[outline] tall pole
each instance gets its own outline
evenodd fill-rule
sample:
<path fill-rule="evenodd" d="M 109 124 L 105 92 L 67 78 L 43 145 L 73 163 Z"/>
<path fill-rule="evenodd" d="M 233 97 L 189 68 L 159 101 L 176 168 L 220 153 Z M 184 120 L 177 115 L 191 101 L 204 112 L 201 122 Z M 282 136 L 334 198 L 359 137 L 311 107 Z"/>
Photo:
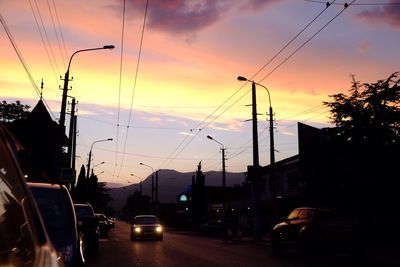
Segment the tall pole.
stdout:
<path fill-rule="evenodd" d="M 154 186 L 154 168 L 149 165 L 145 164 L 141 162 L 140 161 L 140 165 L 142 165 L 147 167 L 151 169 L 152 171 L 152 175 L 151 190 L 151 204 L 154 204 L 154 189 L 155 191 Z"/>
<path fill-rule="evenodd" d="M 252 82 L 252 114 L 253 136 L 253 170 L 252 174 L 253 186 L 253 193 L 254 201 L 253 206 L 254 218 L 253 216 L 254 224 L 254 239 L 257 241 L 261 240 L 261 218 L 260 195 L 260 176 L 258 142 L 258 138 L 257 115 L 256 92 L 256 86 L 255 82 Z"/>
<path fill-rule="evenodd" d="M 156 171 L 155 182 L 155 203 L 158 204 L 158 171 Z"/>
<path fill-rule="evenodd" d="M 75 109 L 76 101 L 75 103 L 75 99 L 73 96 L 71 105 L 70 124 L 69 131 L 68 150 L 68 167 L 72 168 L 72 149 L 74 137 L 74 125 Z"/>
<path fill-rule="evenodd" d="M 222 191 L 223 205 L 223 211 L 225 214 L 226 208 L 226 204 L 227 200 L 226 193 L 226 177 L 225 158 L 225 149 L 224 145 L 209 135 L 208 134 L 207 138 L 214 141 L 219 144 L 221 145 L 222 157 L 222 187 L 223 193 Z"/>
<path fill-rule="evenodd" d="M 253 132 L 252 130 L 253 138 L 253 166 L 259 166 L 259 160 L 258 141 L 258 136 L 257 117 L 257 113 L 256 94 L 256 86 L 255 82 L 252 82 L 252 126 Z"/>
<path fill-rule="evenodd" d="M 270 163 L 272 166 L 275 162 L 275 158 L 274 139 L 274 134 L 273 117 L 273 110 L 271 105 L 270 104 L 269 111 L 269 117 L 270 135 Z"/>

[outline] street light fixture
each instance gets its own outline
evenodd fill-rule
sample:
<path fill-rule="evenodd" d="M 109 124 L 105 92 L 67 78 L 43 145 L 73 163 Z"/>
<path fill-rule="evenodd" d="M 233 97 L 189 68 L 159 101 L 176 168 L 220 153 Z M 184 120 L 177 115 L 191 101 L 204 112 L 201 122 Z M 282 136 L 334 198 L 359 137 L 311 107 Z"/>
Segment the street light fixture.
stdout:
<path fill-rule="evenodd" d="M 95 168 L 100 165 L 105 164 L 105 161 L 100 162 L 102 163 L 96 164 L 96 165 L 92 167 L 92 176 L 94 172 L 94 168 Z"/>
<path fill-rule="evenodd" d="M 113 49 L 116 47 L 113 45 L 103 45 L 105 46 L 101 47 L 85 49 L 78 50 L 73 53 L 70 58 L 67 70 L 64 77 L 64 82 L 62 100 L 61 107 L 61 111 L 59 123 L 63 130 L 64 132 L 65 124 L 66 102 L 67 98 L 68 87 L 69 77 L 69 72 L 72 59 L 74 55 L 81 52 L 98 50 L 107 49 Z"/>
<path fill-rule="evenodd" d="M 95 143 L 101 142 L 112 141 L 113 139 L 114 138 L 109 138 L 107 139 L 103 139 L 94 141 L 91 146 L 89 153 L 88 163 L 87 168 L 88 166 L 87 171 L 87 173 L 86 178 L 89 179 L 90 169 L 91 160 L 92 154 L 92 150 Z"/>
<path fill-rule="evenodd" d="M 145 164 L 141 162 L 140 161 L 140 165 L 145 166 L 152 169 L 152 177 L 151 192 L 151 203 L 154 204 L 154 190 L 155 192 L 154 183 L 154 168 L 149 165 Z"/>
<path fill-rule="evenodd" d="M 226 180 L 225 163 L 225 146 L 221 143 L 209 135 L 207 135 L 207 138 L 214 141 L 219 144 L 221 145 L 222 157 L 222 179 L 223 197 L 223 210 L 225 213 L 226 199 Z"/>
<path fill-rule="evenodd" d="M 132 176 L 134 176 L 140 179 L 139 186 L 139 190 L 141 196 L 142 194 L 142 180 L 144 180 L 140 177 L 134 174 L 129 174 Z"/>

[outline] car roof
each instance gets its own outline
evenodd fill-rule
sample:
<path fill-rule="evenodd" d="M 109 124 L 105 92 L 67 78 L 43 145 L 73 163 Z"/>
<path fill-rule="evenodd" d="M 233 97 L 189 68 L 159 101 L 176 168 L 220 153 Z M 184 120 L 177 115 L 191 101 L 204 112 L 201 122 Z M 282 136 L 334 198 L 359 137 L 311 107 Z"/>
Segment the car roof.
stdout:
<path fill-rule="evenodd" d="M 138 215 L 134 217 L 137 218 L 148 217 L 152 217 L 157 218 L 157 216 L 155 215 Z"/>
<path fill-rule="evenodd" d="M 32 182 L 27 182 L 28 187 L 34 188 L 32 187 L 39 188 L 45 188 L 57 190 L 63 189 L 67 189 L 66 188 L 64 185 L 60 184 L 41 183 Z"/>

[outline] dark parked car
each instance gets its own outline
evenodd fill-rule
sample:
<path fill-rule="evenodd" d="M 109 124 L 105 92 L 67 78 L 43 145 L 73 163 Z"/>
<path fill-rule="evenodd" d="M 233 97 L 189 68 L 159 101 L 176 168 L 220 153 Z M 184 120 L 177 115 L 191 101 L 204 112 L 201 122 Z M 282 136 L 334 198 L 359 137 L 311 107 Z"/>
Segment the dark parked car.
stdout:
<path fill-rule="evenodd" d="M 81 244 L 77 229 L 77 223 L 73 203 L 68 190 L 65 186 L 43 183 L 28 183 L 28 187 L 30 188 L 38 206 L 47 231 L 52 242 L 66 266 L 80 266 L 84 263 Z"/>
<path fill-rule="evenodd" d="M 90 253 L 97 254 L 99 247 L 99 239 L 100 231 L 99 227 L 98 220 L 95 215 L 93 208 L 90 204 L 74 204 L 77 219 L 78 223 L 78 231 L 81 236 L 83 241 L 83 245 L 84 253 Z"/>
<path fill-rule="evenodd" d="M 98 220 L 99 225 L 100 237 L 108 237 L 108 233 L 109 231 L 112 227 L 112 225 L 108 218 L 103 214 L 99 213 L 95 213 L 95 215 Z"/>
<path fill-rule="evenodd" d="M 200 232 L 207 235 L 216 236 L 221 236 L 223 232 L 224 229 L 222 220 L 214 219 L 216 220 L 211 220 L 206 222 L 206 223 L 200 225 L 199 228 Z"/>
<path fill-rule="evenodd" d="M 333 209 L 325 209 L 306 207 L 294 209 L 291 213 L 273 228 L 272 233 L 272 248 L 274 252 L 280 252 L 282 248 L 294 247 L 308 252 L 319 251 L 335 251 L 339 250 L 356 254 L 357 255 L 362 255 L 364 251 L 366 242 L 365 235 L 366 237 L 366 228 L 364 223 L 350 214 Z"/>
<path fill-rule="evenodd" d="M 135 217 L 131 223 L 131 227 L 130 236 L 131 240 L 140 239 L 152 239 L 163 240 L 163 228 L 161 224 L 159 219 L 154 215 L 139 215 Z"/>
<path fill-rule="evenodd" d="M 19 144 L 5 128 L 0 122 L 0 266 L 37 266 L 41 267 L 54 266 L 63 266 L 63 262 L 57 258 L 57 254 L 47 234 L 38 209 L 32 195 L 26 185 L 18 162 L 16 156 L 17 151 L 21 148 Z"/>

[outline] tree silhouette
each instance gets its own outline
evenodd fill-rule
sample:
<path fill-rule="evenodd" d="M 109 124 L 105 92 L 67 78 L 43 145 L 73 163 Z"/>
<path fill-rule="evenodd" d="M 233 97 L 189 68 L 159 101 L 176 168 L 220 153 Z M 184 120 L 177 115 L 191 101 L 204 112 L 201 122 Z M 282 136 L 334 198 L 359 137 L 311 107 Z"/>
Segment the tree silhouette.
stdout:
<path fill-rule="evenodd" d="M 5 122 L 11 122 L 19 119 L 23 119 L 27 117 L 30 112 L 27 110 L 31 107 L 28 105 L 24 105 L 18 100 L 14 103 L 8 103 L 5 101 L 0 102 L 0 121 Z"/>
<path fill-rule="evenodd" d="M 88 201 L 87 188 L 87 183 L 86 178 L 85 169 L 84 165 L 82 165 L 79 174 L 77 184 L 74 196 L 74 201 L 78 203 L 84 203 Z"/>
<path fill-rule="evenodd" d="M 361 83 L 355 80 L 354 75 L 350 91 L 350 95 L 339 94 L 331 95 L 334 100 L 331 102 L 323 102 L 326 106 L 330 107 L 332 116 L 331 117 L 332 122 L 336 125 L 337 132 L 345 142 L 357 145 L 365 145 L 365 144 L 382 146 L 383 145 L 389 145 L 400 142 L 400 80 L 398 77 L 398 72 L 391 74 L 386 80 L 380 80 L 375 83 Z"/>
<path fill-rule="evenodd" d="M 397 191 L 399 184 L 397 165 L 398 153 L 400 146 L 400 84 L 399 73 L 395 72 L 386 79 L 371 83 L 360 83 L 353 78 L 349 95 L 341 94 L 335 94 L 330 96 L 334 101 L 323 103 L 331 109 L 331 120 L 336 126 L 332 131 L 337 142 L 336 151 L 339 151 L 334 172 L 338 174 L 336 180 L 342 180 L 347 204 L 374 214 L 390 214 L 395 206 Z"/>

